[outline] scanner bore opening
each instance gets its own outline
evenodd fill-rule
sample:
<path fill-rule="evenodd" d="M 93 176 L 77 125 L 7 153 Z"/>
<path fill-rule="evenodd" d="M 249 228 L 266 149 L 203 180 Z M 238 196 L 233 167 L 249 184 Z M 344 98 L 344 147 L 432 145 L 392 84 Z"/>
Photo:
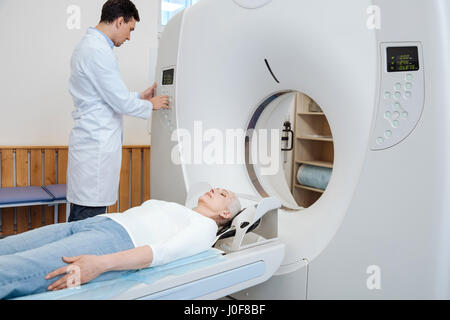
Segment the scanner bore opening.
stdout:
<path fill-rule="evenodd" d="M 312 98 L 302 92 L 291 90 L 285 90 L 271 95 L 260 103 L 252 115 L 248 125 L 245 140 L 245 157 L 247 172 L 252 183 L 258 193 L 263 197 L 276 196 L 282 201 L 282 209 L 290 211 L 309 207 L 315 203 L 326 190 L 332 171 L 334 160 L 334 145 L 330 126 L 324 112 Z M 252 143 L 258 143 L 254 133 L 260 129 L 271 130 L 279 130 L 280 145 L 278 149 L 279 161 L 278 169 L 274 174 L 266 175 L 261 173 L 262 165 L 254 164 L 251 158 Z M 268 139 L 266 144 L 271 144 Z"/>

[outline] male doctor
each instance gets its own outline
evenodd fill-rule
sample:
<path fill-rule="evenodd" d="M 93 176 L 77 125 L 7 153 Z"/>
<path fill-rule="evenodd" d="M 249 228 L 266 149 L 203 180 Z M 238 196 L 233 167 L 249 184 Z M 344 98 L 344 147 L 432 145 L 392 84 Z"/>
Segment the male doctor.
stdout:
<path fill-rule="evenodd" d="M 170 107 L 168 96 L 154 96 L 156 84 L 141 93 L 129 91 L 123 81 L 119 69 L 118 61 L 113 50 L 114 46 L 119 48 L 126 40 L 130 40 L 130 34 L 135 28 L 136 22 L 140 21 L 138 10 L 130 0 L 109 0 L 103 5 L 100 23 L 94 28 L 89 28 L 86 34 L 74 50 L 71 61 L 71 74 L 69 88 L 76 108 L 73 114 L 74 126 L 70 134 L 67 179 L 67 199 L 72 205 L 68 222 L 85 219 L 106 212 L 106 207 L 116 203 L 120 176 L 122 148 L 123 122 L 123 115 L 138 117 L 144 119 L 150 118 L 152 110 Z"/>

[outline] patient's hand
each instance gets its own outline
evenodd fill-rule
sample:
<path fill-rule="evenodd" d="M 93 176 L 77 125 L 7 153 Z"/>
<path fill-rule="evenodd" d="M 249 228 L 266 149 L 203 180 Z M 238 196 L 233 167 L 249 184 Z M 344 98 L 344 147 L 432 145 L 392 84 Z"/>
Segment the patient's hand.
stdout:
<path fill-rule="evenodd" d="M 63 261 L 70 264 L 55 270 L 47 275 L 46 275 L 45 279 L 51 279 L 60 275 L 66 274 L 51 284 L 47 289 L 54 291 L 77 286 L 88 282 L 105 272 L 105 267 L 100 257 L 93 255 L 80 255 L 82 256 L 68 257 L 63 257 Z"/>

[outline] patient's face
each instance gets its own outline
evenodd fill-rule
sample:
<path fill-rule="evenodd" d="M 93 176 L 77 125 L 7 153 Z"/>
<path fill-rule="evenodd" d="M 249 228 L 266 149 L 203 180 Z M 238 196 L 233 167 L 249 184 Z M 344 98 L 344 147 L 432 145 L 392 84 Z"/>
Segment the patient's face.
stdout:
<path fill-rule="evenodd" d="M 231 203 L 235 195 L 230 191 L 225 189 L 219 188 L 215 188 L 210 190 L 203 195 L 199 199 L 199 204 L 202 203 L 210 209 L 216 212 L 228 211 L 228 207 Z"/>

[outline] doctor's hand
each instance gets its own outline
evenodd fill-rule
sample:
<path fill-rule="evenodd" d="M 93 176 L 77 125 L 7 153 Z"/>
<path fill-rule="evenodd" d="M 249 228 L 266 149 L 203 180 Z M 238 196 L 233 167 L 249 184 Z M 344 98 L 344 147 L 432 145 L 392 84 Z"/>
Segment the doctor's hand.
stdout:
<path fill-rule="evenodd" d="M 70 287 L 75 287 L 90 281 L 102 274 L 106 269 L 103 265 L 100 256 L 92 255 L 80 255 L 82 256 L 68 257 L 62 257 L 64 262 L 68 263 L 69 265 L 57 269 L 46 275 L 45 279 L 51 279 L 62 274 L 66 274 L 60 278 L 49 286 L 48 290 L 56 291 Z"/>
<path fill-rule="evenodd" d="M 153 105 L 153 110 L 168 109 L 169 109 L 169 96 L 165 95 L 166 96 L 157 96 L 151 99 L 150 100 L 150 101 Z"/>
<path fill-rule="evenodd" d="M 151 87 L 140 93 L 140 97 L 141 99 L 150 101 L 155 96 L 155 92 L 157 85 L 156 81 Z"/>

